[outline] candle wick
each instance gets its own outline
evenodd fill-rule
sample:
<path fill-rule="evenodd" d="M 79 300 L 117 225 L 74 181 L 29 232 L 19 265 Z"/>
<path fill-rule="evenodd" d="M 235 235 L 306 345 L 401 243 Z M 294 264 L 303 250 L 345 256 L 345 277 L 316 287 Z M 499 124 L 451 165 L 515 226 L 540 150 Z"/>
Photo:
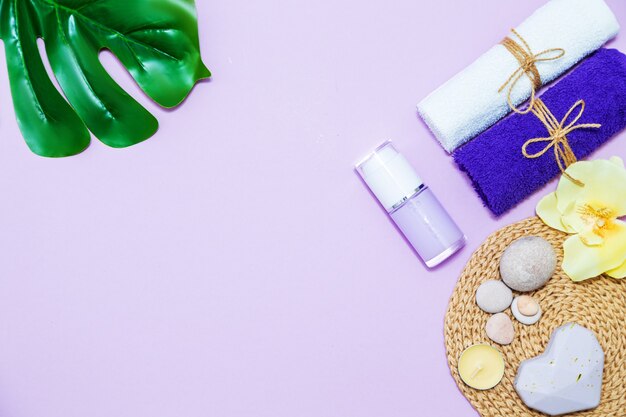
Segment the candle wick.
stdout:
<path fill-rule="evenodd" d="M 479 364 L 472 374 L 471 373 L 470 379 L 474 379 L 477 375 L 479 372 L 483 370 L 483 368 L 481 364 Z"/>

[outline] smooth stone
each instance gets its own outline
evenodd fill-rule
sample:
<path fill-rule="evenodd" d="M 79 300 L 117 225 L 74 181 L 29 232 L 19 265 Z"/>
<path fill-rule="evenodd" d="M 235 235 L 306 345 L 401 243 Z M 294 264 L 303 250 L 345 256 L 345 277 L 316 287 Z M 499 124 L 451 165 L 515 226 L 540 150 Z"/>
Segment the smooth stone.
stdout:
<path fill-rule="evenodd" d="M 492 314 L 501 312 L 507 309 L 511 305 L 513 298 L 512 290 L 499 280 L 488 280 L 481 284 L 476 291 L 476 302 L 479 308 L 484 311 Z"/>
<path fill-rule="evenodd" d="M 504 252 L 500 261 L 500 271 L 502 279 L 507 286 L 514 290 L 521 292 L 526 292 L 533 291 L 543 286 L 554 274 L 557 264 L 557 258 L 554 249 L 550 243 L 541 237 L 533 236 L 521 238 L 513 242 Z"/>
<path fill-rule="evenodd" d="M 588 410 L 595 408 L 600 404 L 604 363 L 604 352 L 593 332 L 575 323 L 569 323 L 555 330 L 544 353 L 534 358 L 524 361 L 520 364 L 514 384 L 516 390 L 521 399 L 528 407 L 543 413 L 553 416 Z"/>
<path fill-rule="evenodd" d="M 525 316 L 530 317 L 536 315 L 539 310 L 539 305 L 532 297 L 525 295 L 521 295 L 518 299 L 517 305 L 519 312 Z"/>
<path fill-rule="evenodd" d="M 512 322 L 508 315 L 504 313 L 498 313 L 489 318 L 486 324 L 486 332 L 488 337 L 493 341 L 501 345 L 509 345 L 513 341 L 515 333 Z"/>
<path fill-rule="evenodd" d="M 542 315 L 542 311 L 540 307 L 537 302 L 537 312 L 532 316 L 527 316 L 521 313 L 520 308 L 519 310 L 520 300 L 525 296 L 519 296 L 521 297 L 516 297 L 513 301 L 511 305 L 511 311 L 516 320 L 525 325 L 532 325 L 538 322 Z"/>

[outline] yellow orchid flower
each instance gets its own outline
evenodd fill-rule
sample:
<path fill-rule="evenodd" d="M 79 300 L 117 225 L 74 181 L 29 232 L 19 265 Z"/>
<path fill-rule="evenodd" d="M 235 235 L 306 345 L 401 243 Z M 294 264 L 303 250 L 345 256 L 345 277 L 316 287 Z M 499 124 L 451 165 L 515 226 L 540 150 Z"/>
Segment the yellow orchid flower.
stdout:
<path fill-rule="evenodd" d="M 620 219 L 626 216 L 626 171 L 623 160 L 617 156 L 608 160 L 582 161 L 573 164 L 565 171 L 570 177 L 580 181 L 583 185 L 578 185 L 566 176 L 562 176 L 556 191 L 543 198 L 537 206 L 537 214 L 547 225 L 572 235 L 564 243 L 564 253 L 563 270 L 573 281 L 581 281 L 604 274 L 614 278 L 626 278 L 626 222 Z"/>

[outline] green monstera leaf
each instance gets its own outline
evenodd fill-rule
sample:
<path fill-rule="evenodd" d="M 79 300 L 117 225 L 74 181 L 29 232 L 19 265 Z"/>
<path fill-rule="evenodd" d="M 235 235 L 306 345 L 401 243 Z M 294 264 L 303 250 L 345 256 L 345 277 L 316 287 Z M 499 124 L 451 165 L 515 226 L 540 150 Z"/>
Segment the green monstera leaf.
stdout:
<path fill-rule="evenodd" d="M 121 61 L 144 92 L 156 102 L 165 107 L 175 107 L 187 96 L 197 81 L 211 75 L 200 58 L 196 11 L 193 0 L 0 0 L 0 37 L 4 41 L 11 87 L 17 119 L 28 146 L 36 154 L 48 157 L 62 157 L 78 154 L 88 147 L 90 140 L 90 131 L 105 144 L 114 147 L 128 147 L 151 137 L 158 128 L 158 121 L 114 81 L 101 64 L 98 54 L 105 49 L 110 50 Z M 55 76 L 65 96 L 57 90 L 46 72 L 37 44 L 37 38 L 43 38 L 46 52 Z"/>

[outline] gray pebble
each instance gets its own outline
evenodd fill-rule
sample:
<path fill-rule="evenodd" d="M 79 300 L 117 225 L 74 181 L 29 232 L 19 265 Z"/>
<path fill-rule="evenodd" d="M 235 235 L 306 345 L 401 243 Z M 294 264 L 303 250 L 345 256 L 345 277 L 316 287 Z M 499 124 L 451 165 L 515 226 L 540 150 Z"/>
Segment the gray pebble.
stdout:
<path fill-rule="evenodd" d="M 498 280 L 489 280 L 480 285 L 476 292 L 476 303 L 480 309 L 488 313 L 498 313 L 507 309 L 512 304 L 513 296 L 511 289 L 507 287 L 504 283 Z"/>
<path fill-rule="evenodd" d="M 503 282 L 514 290 L 521 292 L 533 291 L 543 286 L 554 274 L 557 264 L 557 258 L 554 249 L 550 243 L 541 237 L 533 236 L 521 238 L 515 241 L 506 249 L 501 258 L 500 265 L 500 271 Z"/>

